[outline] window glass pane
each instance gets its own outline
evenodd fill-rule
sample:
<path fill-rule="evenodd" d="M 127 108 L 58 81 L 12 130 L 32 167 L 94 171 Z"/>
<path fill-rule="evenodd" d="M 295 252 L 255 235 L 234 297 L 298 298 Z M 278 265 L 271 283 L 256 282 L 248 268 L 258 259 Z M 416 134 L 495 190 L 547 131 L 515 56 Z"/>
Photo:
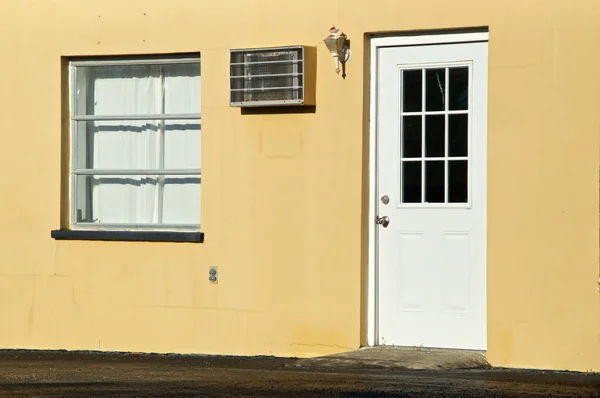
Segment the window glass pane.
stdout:
<path fill-rule="evenodd" d="M 76 66 L 75 109 L 75 115 L 137 115 L 171 113 L 200 113 L 200 62 L 196 63 L 155 65 L 130 65 Z M 164 78 L 164 105 L 161 99 Z"/>
<path fill-rule="evenodd" d="M 417 112 L 421 111 L 422 105 L 422 70 L 407 70 L 403 71 L 402 91 L 403 93 L 403 112 Z"/>
<path fill-rule="evenodd" d="M 404 158 L 422 157 L 422 153 L 421 149 L 422 143 L 422 120 L 421 116 L 403 116 L 402 137 L 403 137 L 402 144 L 402 153 Z"/>
<path fill-rule="evenodd" d="M 85 184 L 85 195 L 80 195 L 77 199 L 77 211 L 87 215 L 86 219 L 77 221 L 100 223 L 118 223 L 145 224 L 158 222 L 157 201 L 157 176 L 78 176 L 78 185 Z"/>
<path fill-rule="evenodd" d="M 201 192 L 200 176 L 172 176 L 165 178 L 163 205 L 163 223 L 168 224 L 200 224 Z"/>
<path fill-rule="evenodd" d="M 445 196 L 444 181 L 444 161 L 429 161 L 425 163 L 425 169 L 426 173 L 425 178 L 425 202 L 430 203 L 442 203 L 445 201 L 444 194 Z"/>
<path fill-rule="evenodd" d="M 167 120 L 165 123 L 165 133 L 164 137 L 165 143 L 165 155 L 164 168 L 171 169 L 199 169 L 201 166 L 201 137 L 200 130 L 201 128 L 199 120 Z"/>
<path fill-rule="evenodd" d="M 421 203 L 421 178 L 422 174 L 420 161 L 414 161 L 410 162 L 402 162 L 402 203 Z"/>
<path fill-rule="evenodd" d="M 161 98 L 162 85 L 161 78 L 161 65 L 112 65 L 110 66 L 77 66 L 76 71 L 75 115 L 133 115 L 160 114 L 162 109 Z"/>
<path fill-rule="evenodd" d="M 448 200 L 451 203 L 464 203 L 468 202 L 468 164 L 466 160 L 460 160 L 456 161 L 448 161 L 448 181 L 449 185 Z"/>
<path fill-rule="evenodd" d="M 201 89 L 200 70 L 200 66 L 197 62 L 196 64 L 168 64 L 164 66 L 165 107 L 164 112 L 168 114 L 179 113 L 200 113 L 201 100 L 200 95 Z"/>
<path fill-rule="evenodd" d="M 446 87 L 445 80 L 445 69 L 426 69 L 426 111 L 441 111 L 445 110 L 445 91 Z"/>
<path fill-rule="evenodd" d="M 201 162 L 200 155 L 201 151 L 200 120 L 166 120 L 164 128 L 164 165 L 160 165 L 159 138 L 162 121 L 112 121 L 76 122 L 77 134 L 77 142 L 76 169 L 151 169 L 158 168 L 177 169 L 200 168 Z"/>
<path fill-rule="evenodd" d="M 158 158 L 159 160 L 158 138 L 160 126 L 160 121 L 151 120 L 143 121 L 133 121 L 110 121 L 76 122 L 78 134 L 77 141 L 78 149 L 77 168 L 128 169 L 153 169 L 159 167 Z"/>
<path fill-rule="evenodd" d="M 76 216 L 77 222 L 92 222 L 98 224 L 174 224 L 200 225 L 200 176 L 147 176 L 121 175 L 103 176 L 77 176 L 77 188 L 86 194 L 78 195 L 76 205 Z"/>
<path fill-rule="evenodd" d="M 449 92 L 449 110 L 464 110 L 468 109 L 469 93 L 468 85 L 469 73 L 469 67 L 462 67 L 460 68 L 450 68 L 449 73 L 449 79 L 450 83 Z"/>
<path fill-rule="evenodd" d="M 468 114 L 454 114 L 449 116 L 449 129 L 448 133 L 449 139 L 449 156 L 467 156 L 468 152 Z"/>
<path fill-rule="evenodd" d="M 87 122 L 76 122 L 73 143 L 75 147 L 73 153 L 73 164 L 74 168 L 93 168 L 93 150 L 92 152 L 93 145 L 88 143 L 93 141 L 93 126 L 89 126 Z"/>
<path fill-rule="evenodd" d="M 426 115 L 426 124 L 425 128 L 426 132 L 425 142 L 426 148 L 426 157 L 445 157 L 445 115 Z"/>
<path fill-rule="evenodd" d="M 80 176 L 75 176 L 75 181 L 74 179 L 76 193 L 75 198 L 75 209 L 74 222 L 98 222 L 93 216 L 93 210 L 91 204 L 91 177 L 79 175 Z"/>

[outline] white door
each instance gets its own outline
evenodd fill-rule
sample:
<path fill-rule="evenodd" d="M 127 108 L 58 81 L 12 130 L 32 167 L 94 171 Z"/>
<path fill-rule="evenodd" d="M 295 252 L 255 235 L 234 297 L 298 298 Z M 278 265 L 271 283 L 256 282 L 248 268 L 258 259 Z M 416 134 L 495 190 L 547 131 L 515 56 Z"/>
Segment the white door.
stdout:
<path fill-rule="evenodd" d="M 417 346 L 486 350 L 486 151 L 487 85 L 487 42 L 381 47 L 377 55 L 377 145 L 376 154 L 377 202 L 376 251 L 378 268 L 377 325 L 378 343 L 382 345 Z"/>

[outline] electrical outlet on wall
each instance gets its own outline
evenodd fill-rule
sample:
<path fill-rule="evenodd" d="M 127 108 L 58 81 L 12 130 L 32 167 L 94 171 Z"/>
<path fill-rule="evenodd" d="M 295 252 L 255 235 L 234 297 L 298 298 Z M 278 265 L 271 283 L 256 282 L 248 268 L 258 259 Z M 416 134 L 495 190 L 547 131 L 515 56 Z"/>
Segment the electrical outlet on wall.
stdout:
<path fill-rule="evenodd" d="M 209 269 L 209 283 L 213 284 L 217 284 L 218 282 L 218 267 L 216 266 L 211 266 Z"/>

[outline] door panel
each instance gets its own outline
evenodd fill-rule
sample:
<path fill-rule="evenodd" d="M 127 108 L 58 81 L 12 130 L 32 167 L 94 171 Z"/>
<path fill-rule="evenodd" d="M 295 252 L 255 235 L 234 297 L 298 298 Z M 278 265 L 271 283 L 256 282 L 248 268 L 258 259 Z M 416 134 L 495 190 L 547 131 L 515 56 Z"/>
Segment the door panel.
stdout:
<path fill-rule="evenodd" d="M 389 226 L 378 225 L 376 233 L 378 266 L 378 336 L 380 344 L 475 349 L 486 349 L 486 136 L 487 98 L 487 42 L 422 46 L 388 47 L 378 49 L 377 91 L 377 215 L 389 217 Z M 378 200 L 385 195 L 389 196 L 389 201 Z"/>

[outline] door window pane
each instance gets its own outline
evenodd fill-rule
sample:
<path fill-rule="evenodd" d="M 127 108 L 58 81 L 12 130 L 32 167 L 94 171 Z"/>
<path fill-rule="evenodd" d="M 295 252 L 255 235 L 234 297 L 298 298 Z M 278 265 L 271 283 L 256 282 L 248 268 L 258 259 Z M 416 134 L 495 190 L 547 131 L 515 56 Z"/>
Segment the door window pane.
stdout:
<path fill-rule="evenodd" d="M 422 156 L 422 152 L 421 148 L 422 144 L 422 120 L 421 116 L 404 116 L 403 119 L 402 134 L 403 138 L 402 143 L 403 150 L 402 151 L 404 158 L 413 158 Z"/>
<path fill-rule="evenodd" d="M 468 200 L 468 164 L 466 160 L 460 160 L 456 161 L 448 161 L 448 199 L 449 203 L 466 203 Z"/>
<path fill-rule="evenodd" d="M 403 93 L 403 112 L 420 112 L 422 107 L 422 70 L 405 70 L 403 73 L 402 89 Z"/>
<path fill-rule="evenodd" d="M 426 124 L 425 128 L 426 134 L 425 140 L 426 150 L 426 157 L 443 157 L 445 154 L 445 115 L 426 115 Z"/>
<path fill-rule="evenodd" d="M 420 161 L 402 162 L 402 203 L 421 203 L 421 184 L 422 178 L 421 163 Z"/>
<path fill-rule="evenodd" d="M 453 157 L 456 156 L 467 156 L 468 152 L 468 114 L 453 114 L 449 116 L 449 129 L 448 133 L 449 141 L 449 156 Z"/>
<path fill-rule="evenodd" d="M 428 69 L 426 72 L 426 111 L 441 111 L 445 110 L 445 69 Z"/>
<path fill-rule="evenodd" d="M 427 161 L 425 164 L 425 169 L 426 173 L 425 178 L 425 203 L 444 203 L 445 199 L 444 197 L 445 193 L 444 184 L 444 161 Z"/>
<path fill-rule="evenodd" d="M 468 67 L 463 67 L 459 68 L 450 68 L 449 73 L 449 110 L 468 110 L 469 92 L 468 85 L 469 73 Z"/>

